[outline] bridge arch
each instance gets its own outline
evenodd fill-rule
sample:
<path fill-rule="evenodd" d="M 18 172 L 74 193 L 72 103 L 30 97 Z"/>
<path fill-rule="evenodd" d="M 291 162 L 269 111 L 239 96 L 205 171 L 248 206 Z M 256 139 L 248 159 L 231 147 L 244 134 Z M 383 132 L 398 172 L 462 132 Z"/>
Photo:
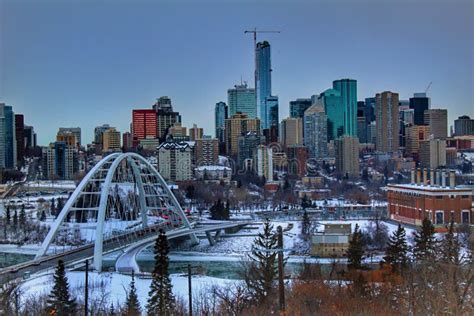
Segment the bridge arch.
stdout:
<path fill-rule="evenodd" d="M 61 231 L 69 230 L 76 225 L 92 223 L 92 229 L 91 240 L 94 244 L 94 268 L 100 272 L 102 268 L 102 261 L 104 237 L 113 238 L 115 231 L 112 224 L 119 225 L 121 231 L 132 231 L 138 227 L 145 229 L 149 226 L 149 218 L 159 223 L 163 221 L 164 216 L 173 226 L 191 229 L 190 224 L 178 201 L 154 166 L 142 156 L 135 153 L 114 153 L 105 157 L 93 167 L 81 181 L 67 201 L 52 225 L 35 258 L 46 256 L 51 245 L 55 244 Z M 195 235 L 191 234 L 191 240 L 197 244 L 198 240 Z"/>

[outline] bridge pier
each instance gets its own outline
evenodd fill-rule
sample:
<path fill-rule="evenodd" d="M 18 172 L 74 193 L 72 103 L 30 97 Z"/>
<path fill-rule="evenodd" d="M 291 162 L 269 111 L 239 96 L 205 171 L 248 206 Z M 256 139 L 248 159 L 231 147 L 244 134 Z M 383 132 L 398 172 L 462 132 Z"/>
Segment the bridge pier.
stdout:
<path fill-rule="evenodd" d="M 206 231 L 206 235 L 210 245 L 213 246 L 217 243 L 216 242 L 210 231 Z"/>
<path fill-rule="evenodd" d="M 221 238 L 222 230 L 217 230 L 215 233 L 214 238 L 216 242 L 220 240 Z"/>

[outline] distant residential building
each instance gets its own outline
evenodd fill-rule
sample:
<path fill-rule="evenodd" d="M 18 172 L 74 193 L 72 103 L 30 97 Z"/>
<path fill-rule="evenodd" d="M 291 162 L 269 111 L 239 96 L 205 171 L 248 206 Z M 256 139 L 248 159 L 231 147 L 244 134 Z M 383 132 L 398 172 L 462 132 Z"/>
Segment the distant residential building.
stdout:
<path fill-rule="evenodd" d="M 345 257 L 347 253 L 349 246 L 349 242 L 351 238 L 351 224 L 324 224 L 324 232 L 320 232 L 316 233 L 311 236 L 311 255 L 319 257 L 328 258 Z"/>
<path fill-rule="evenodd" d="M 195 141 L 198 139 L 204 138 L 203 137 L 203 128 L 198 128 L 196 124 L 193 124 L 193 127 L 189 128 L 189 135 L 190 141 Z"/>
<path fill-rule="evenodd" d="M 405 155 L 410 156 L 417 158 L 419 157 L 420 142 L 429 138 L 429 126 L 425 125 L 414 125 L 406 128 L 406 138 Z"/>
<path fill-rule="evenodd" d="M 16 138 L 15 117 L 12 106 L 8 106 L 3 103 L 0 103 L 0 168 L 11 169 L 16 168 L 17 160 Z"/>
<path fill-rule="evenodd" d="M 196 166 L 215 165 L 218 163 L 219 157 L 219 140 L 216 138 L 210 138 L 208 139 L 202 138 L 196 140 L 195 148 L 196 160 Z"/>
<path fill-rule="evenodd" d="M 298 145 L 303 145 L 303 119 L 298 117 L 290 117 L 285 119 L 281 121 L 280 135 L 280 139 L 281 143 L 285 146 Z"/>
<path fill-rule="evenodd" d="M 399 148 L 399 112 L 398 108 L 399 104 L 399 98 L 398 93 L 387 91 L 376 94 L 376 105 L 375 110 L 377 134 L 376 137 L 376 150 L 380 152 L 398 152 Z"/>
<path fill-rule="evenodd" d="M 257 109 L 255 93 L 255 89 L 248 88 L 247 83 L 239 85 L 235 85 L 233 89 L 228 89 L 228 96 L 229 116 L 232 116 L 240 112 L 247 115 L 251 119 L 257 118 Z"/>
<path fill-rule="evenodd" d="M 257 146 L 256 159 L 256 169 L 258 177 L 265 177 L 266 181 L 273 181 L 273 153 L 272 148 L 264 145 Z"/>
<path fill-rule="evenodd" d="M 459 163 L 457 155 L 458 153 L 457 149 L 454 147 L 446 147 L 446 166 L 451 168 L 455 168 L 461 163 Z"/>
<path fill-rule="evenodd" d="M 216 165 L 208 165 L 204 166 L 200 166 L 195 169 L 195 175 L 197 180 L 203 181 L 206 183 L 220 183 L 222 182 L 228 185 L 231 181 L 232 173 L 232 169 L 228 167 Z"/>
<path fill-rule="evenodd" d="M 265 142 L 264 138 L 260 135 L 255 132 L 248 132 L 238 137 L 238 157 L 237 161 L 239 168 L 243 169 L 247 166 L 252 168 L 252 169 L 256 167 L 254 163 L 256 159 L 257 153 L 257 147 Z"/>
<path fill-rule="evenodd" d="M 426 168 L 430 168 L 435 169 L 446 165 L 446 141 L 438 139 L 427 139 L 429 140 L 424 140 L 420 142 L 420 149 L 419 153 L 420 161 L 420 166 Z"/>
<path fill-rule="evenodd" d="M 426 96 L 426 93 L 415 93 L 413 97 L 409 99 L 409 108 L 414 110 L 414 124 L 417 125 L 424 125 L 426 124 L 424 120 L 424 111 L 430 108 L 430 98 Z"/>
<path fill-rule="evenodd" d="M 24 118 L 23 114 L 15 114 L 15 122 L 16 154 L 16 159 L 18 164 L 22 165 L 24 160 L 25 152 L 25 145 L 24 124 Z"/>
<path fill-rule="evenodd" d="M 132 146 L 136 148 L 141 140 L 148 138 L 158 138 L 157 131 L 157 112 L 152 109 L 136 109 L 132 111 L 132 121 L 131 130 L 133 138 Z"/>
<path fill-rule="evenodd" d="M 300 98 L 289 102 L 290 116 L 292 118 L 299 118 L 303 119 L 304 113 L 312 104 L 312 103 L 311 99 L 307 98 Z"/>
<path fill-rule="evenodd" d="M 353 79 L 341 79 L 333 81 L 333 89 L 339 91 L 342 99 L 342 111 L 339 109 L 343 113 L 343 117 L 344 135 L 347 135 L 357 137 L 357 81 Z"/>
<path fill-rule="evenodd" d="M 103 141 L 103 133 L 108 129 L 112 127 L 108 124 L 103 124 L 103 125 L 95 127 L 94 130 L 94 139 L 95 149 L 97 154 L 101 154 L 102 153 Z"/>
<path fill-rule="evenodd" d="M 103 133 L 103 150 L 102 148 L 103 153 L 118 152 L 122 151 L 121 150 L 121 133 L 114 128 L 110 128 Z"/>
<path fill-rule="evenodd" d="M 437 139 L 445 140 L 448 135 L 448 113 L 446 109 L 429 109 L 424 111 L 424 120 L 425 124 L 429 126 L 430 130 L 430 135 Z"/>
<path fill-rule="evenodd" d="M 474 135 L 470 136 L 457 136 L 450 138 L 447 139 L 448 147 L 454 147 L 459 151 L 463 151 L 469 152 L 474 151 Z"/>
<path fill-rule="evenodd" d="M 64 142 L 69 146 L 76 146 L 77 148 L 77 142 L 76 135 L 69 131 L 65 131 L 61 132 L 58 132 L 56 136 L 56 141 L 59 142 Z M 103 141 L 101 138 L 101 142 L 103 143 Z"/>
<path fill-rule="evenodd" d="M 306 163 L 308 159 L 308 152 L 307 148 L 301 145 L 291 145 L 286 148 L 287 152 L 288 172 L 290 175 L 294 175 L 301 178 L 305 175 L 307 170 Z"/>
<path fill-rule="evenodd" d="M 187 128 L 183 126 L 182 125 L 180 122 L 176 122 L 174 125 L 169 128 L 168 134 L 172 136 L 174 140 L 175 139 L 183 139 L 187 138 Z"/>
<path fill-rule="evenodd" d="M 423 219 L 428 218 L 434 224 L 443 227 L 452 220 L 457 224 L 473 224 L 472 191 L 470 188 L 462 188 L 455 185 L 455 176 L 454 171 L 449 172 L 449 181 L 446 181 L 447 172 L 438 172 L 433 178 L 430 176 L 430 185 L 425 185 L 418 179 L 416 184 L 414 175 L 412 175 L 412 183 L 408 184 L 389 184 L 387 196 L 388 209 L 391 219 L 402 222 L 421 226 Z"/>
<path fill-rule="evenodd" d="M 260 119 L 251 118 L 246 114 L 238 113 L 225 120 L 225 137 L 226 151 L 227 155 L 232 156 L 237 155 L 238 149 L 238 137 L 249 132 L 255 132 L 260 135 Z"/>
<path fill-rule="evenodd" d="M 216 103 L 215 108 L 215 135 L 217 139 L 218 139 L 220 143 L 224 143 L 225 139 L 225 121 L 228 117 L 228 107 L 225 102 L 220 102 Z"/>
<path fill-rule="evenodd" d="M 177 181 L 186 181 L 192 179 L 192 150 L 188 143 L 183 142 L 179 143 L 175 142 L 164 142 L 158 146 L 158 170 L 165 180 Z"/>
<path fill-rule="evenodd" d="M 321 159 L 328 157 L 327 136 L 327 125 L 328 119 L 321 104 L 314 104 L 309 108 L 305 111 L 304 118 L 304 144 L 308 149 L 309 154 L 310 158 Z"/>
<path fill-rule="evenodd" d="M 474 119 L 471 119 L 468 115 L 464 115 L 457 118 L 454 122 L 454 132 L 455 136 L 470 136 L 474 135 Z"/>
<path fill-rule="evenodd" d="M 68 145 L 64 142 L 54 142 L 47 147 L 43 147 L 42 168 L 44 177 L 51 180 L 73 180 L 75 174 L 78 170 L 77 147 Z"/>
<path fill-rule="evenodd" d="M 181 115 L 177 112 L 173 111 L 172 103 L 170 98 L 166 96 L 161 96 L 163 97 L 158 98 L 156 102 L 153 106 L 154 111 L 155 109 L 156 115 L 155 123 L 156 125 L 156 136 L 161 142 L 165 141 L 168 129 L 176 123 L 181 123 Z"/>
<path fill-rule="evenodd" d="M 74 135 L 75 135 L 76 140 L 76 144 L 77 146 L 81 146 L 82 145 L 81 132 L 81 128 L 79 127 L 60 127 L 57 134 L 67 133 L 71 133 Z"/>
<path fill-rule="evenodd" d="M 351 136 L 345 135 L 337 139 L 336 139 L 334 143 L 336 160 L 336 169 L 341 175 L 351 177 L 359 177 L 359 145 L 358 138 Z"/>
<path fill-rule="evenodd" d="M 138 146 L 143 150 L 152 151 L 150 152 L 155 152 L 160 144 L 159 139 L 150 137 L 143 139 L 141 139 Z"/>

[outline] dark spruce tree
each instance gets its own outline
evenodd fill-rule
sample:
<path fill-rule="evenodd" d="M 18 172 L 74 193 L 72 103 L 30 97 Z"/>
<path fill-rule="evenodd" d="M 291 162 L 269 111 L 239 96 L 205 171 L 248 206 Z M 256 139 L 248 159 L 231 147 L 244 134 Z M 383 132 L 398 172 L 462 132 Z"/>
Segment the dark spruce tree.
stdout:
<path fill-rule="evenodd" d="M 11 215 L 10 206 L 8 205 L 6 209 L 5 220 L 6 218 L 6 224 L 10 224 L 11 219 Z"/>
<path fill-rule="evenodd" d="M 392 267 L 392 271 L 397 272 L 403 272 L 407 267 L 409 262 L 408 253 L 409 249 L 406 238 L 406 233 L 404 228 L 399 224 L 397 230 L 393 232 L 392 236 L 390 236 L 384 258 L 383 257 L 384 263 L 388 264 Z"/>
<path fill-rule="evenodd" d="M 27 219 L 26 218 L 26 213 L 24 204 L 22 204 L 19 215 L 19 220 L 18 218 L 19 224 L 21 228 L 26 234 L 27 229 L 26 224 Z"/>
<path fill-rule="evenodd" d="M 461 245 L 457 235 L 454 232 L 454 222 L 455 221 L 451 220 L 448 230 L 441 242 L 440 252 L 440 260 L 447 264 L 452 264 L 459 265 L 461 262 Z"/>
<path fill-rule="evenodd" d="M 68 281 L 65 273 L 65 269 L 63 261 L 59 259 L 54 276 L 54 285 L 52 290 L 47 301 L 47 306 L 46 308 L 48 315 L 56 315 L 61 316 L 76 315 L 76 304 L 75 299 L 70 297 Z"/>
<path fill-rule="evenodd" d="M 169 247 L 166 235 L 163 231 L 161 231 L 155 243 L 154 252 L 155 265 L 152 274 L 152 279 L 147 306 L 147 315 L 162 316 L 173 315 L 175 306 L 175 299 L 172 292 L 172 286 L 168 271 L 169 261 L 168 255 L 169 251 Z"/>
<path fill-rule="evenodd" d="M 16 230 L 18 226 L 18 214 L 16 209 L 15 209 L 13 217 L 13 224 L 14 230 Z"/>
<path fill-rule="evenodd" d="M 50 211 L 51 215 L 56 217 L 56 207 L 55 198 L 52 198 L 51 200 L 50 207 Z"/>
<path fill-rule="evenodd" d="M 435 230 L 434 226 L 431 221 L 427 218 L 425 218 L 422 223 L 421 230 L 416 232 L 414 237 L 413 256 L 414 260 L 419 263 L 422 262 L 431 262 L 436 256 L 436 251 L 437 241 L 435 235 Z"/>
<path fill-rule="evenodd" d="M 309 236 L 311 224 L 309 216 L 306 210 L 305 210 L 302 217 L 301 231 L 301 235 L 305 238 Z"/>
<path fill-rule="evenodd" d="M 351 269 L 358 269 L 362 268 L 362 261 L 364 254 L 364 244 L 362 232 L 360 230 L 358 224 L 356 224 L 355 229 L 349 242 L 348 251 L 347 249 L 348 267 Z"/>
<path fill-rule="evenodd" d="M 244 279 L 247 287 L 257 302 L 262 302 L 273 293 L 273 284 L 278 272 L 278 268 L 276 260 L 277 256 L 277 252 L 275 250 L 278 246 L 277 236 L 273 231 L 273 226 L 268 219 L 264 221 L 263 231 L 255 238 L 251 253 L 249 256 L 250 261 L 245 268 L 244 275 Z"/>
<path fill-rule="evenodd" d="M 135 280 L 133 270 L 132 272 L 132 278 L 127 296 L 126 298 L 124 316 L 140 316 L 141 314 L 141 310 L 140 303 L 139 303 L 136 289 L 135 284 Z M 112 307 L 113 309 L 113 304 Z"/>

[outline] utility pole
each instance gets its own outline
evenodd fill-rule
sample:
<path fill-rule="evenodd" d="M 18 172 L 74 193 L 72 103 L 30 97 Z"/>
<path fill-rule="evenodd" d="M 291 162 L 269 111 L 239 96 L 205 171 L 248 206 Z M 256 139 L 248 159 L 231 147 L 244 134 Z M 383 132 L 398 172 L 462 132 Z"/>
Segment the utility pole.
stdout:
<path fill-rule="evenodd" d="M 285 299 L 284 276 L 284 271 L 283 244 L 283 238 L 282 227 L 278 225 L 277 229 L 278 253 L 278 260 L 279 294 L 279 303 L 280 315 L 286 315 L 285 306 Z"/>
<path fill-rule="evenodd" d="M 191 316 L 193 315 L 192 308 L 192 269 L 191 264 L 188 264 L 188 292 L 189 310 L 189 316 Z"/>
<path fill-rule="evenodd" d="M 89 260 L 87 259 L 85 263 L 85 294 L 84 298 L 85 302 L 85 316 L 88 316 L 88 289 L 89 265 Z"/>

